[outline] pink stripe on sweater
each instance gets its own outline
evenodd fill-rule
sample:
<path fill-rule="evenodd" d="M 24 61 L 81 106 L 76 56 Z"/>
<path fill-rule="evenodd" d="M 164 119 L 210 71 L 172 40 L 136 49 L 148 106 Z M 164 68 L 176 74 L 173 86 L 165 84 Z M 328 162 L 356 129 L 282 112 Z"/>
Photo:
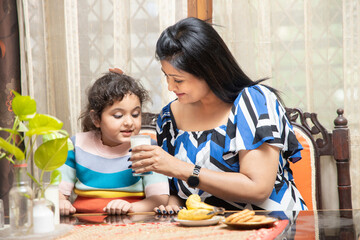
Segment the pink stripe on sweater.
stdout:
<path fill-rule="evenodd" d="M 101 136 L 99 136 L 93 131 L 89 131 L 91 132 L 85 132 L 76 134 L 76 147 L 79 147 L 85 151 L 89 153 L 107 158 L 115 158 L 123 156 L 127 154 L 130 148 L 130 143 L 126 142 L 122 144 L 115 147 L 111 147 L 103 144 L 101 140 Z"/>

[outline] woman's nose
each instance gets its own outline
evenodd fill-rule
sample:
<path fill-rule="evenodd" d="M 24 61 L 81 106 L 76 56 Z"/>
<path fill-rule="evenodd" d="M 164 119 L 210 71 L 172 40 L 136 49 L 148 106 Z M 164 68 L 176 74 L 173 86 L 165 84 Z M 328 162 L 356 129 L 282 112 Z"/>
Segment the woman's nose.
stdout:
<path fill-rule="evenodd" d="M 174 91 L 175 87 L 175 82 L 173 80 L 169 80 L 167 81 L 168 85 L 168 90 L 170 91 Z"/>

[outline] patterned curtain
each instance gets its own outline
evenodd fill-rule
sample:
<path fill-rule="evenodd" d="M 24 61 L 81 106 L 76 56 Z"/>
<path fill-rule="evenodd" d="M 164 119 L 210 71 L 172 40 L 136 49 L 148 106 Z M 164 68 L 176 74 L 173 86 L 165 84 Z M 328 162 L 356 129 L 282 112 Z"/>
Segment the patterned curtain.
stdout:
<path fill-rule="evenodd" d="M 328 129 L 332 130 L 337 108 L 344 108 L 351 134 L 351 145 L 352 149 L 351 166 L 353 208 L 360 207 L 359 189 L 360 175 L 360 121 L 358 120 L 360 109 L 359 101 L 360 83 L 360 0 L 254 0 L 250 1 L 242 0 L 214 0 L 214 23 L 218 25 L 217 29 L 221 34 L 242 67 L 254 79 L 270 77 L 267 83 L 281 91 L 282 97 L 287 107 L 300 107 L 304 110 L 318 113 L 318 118 Z M 323 195 L 325 200 L 324 208 L 337 208 L 337 183 L 335 162 L 324 158 L 322 162 Z"/>
<path fill-rule="evenodd" d="M 160 32 L 167 26 L 186 16 L 187 0 L 100 0 L 17 0 L 19 12 L 19 18 L 21 61 L 21 84 L 22 94 L 32 96 L 37 102 L 37 111 L 55 116 L 64 122 L 64 128 L 71 135 L 81 131 L 80 123 L 78 118 L 86 102 L 86 91 L 91 84 L 111 67 L 119 67 L 127 74 L 139 79 L 145 87 L 151 92 L 152 102 L 145 107 L 145 111 L 158 112 L 171 96 L 168 92 L 160 70 L 160 63 L 155 60 L 155 45 Z M 37 170 L 33 174 L 37 174 Z"/>
<path fill-rule="evenodd" d="M 15 90 L 20 93 L 20 63 L 19 40 L 18 20 L 16 2 L 12 0 L 3 0 L 0 6 L 0 81 L 0 92 L 1 90 L 0 99 L 0 127 L 11 127 L 13 123 L 13 116 L 11 108 L 11 102 L 13 95 L 11 94 L 11 90 Z M 5 215 L 8 215 L 8 194 L 12 185 L 13 173 L 12 167 L 6 159 L 0 159 L 0 198 L 4 200 Z M 8 137 L 4 132 L 0 132 L 0 137 Z"/>
<path fill-rule="evenodd" d="M 158 112 L 165 101 L 162 97 L 163 85 L 159 62 L 155 60 L 155 43 L 162 30 L 167 26 L 186 16 L 187 0 L 149 0 L 145 1 L 115 0 L 104 0 L 100 1 L 88 0 L 18 0 L 21 13 L 20 17 L 22 46 L 22 66 L 26 74 L 22 74 L 22 92 L 35 98 L 38 103 L 38 112 L 51 114 L 56 116 L 64 122 L 64 127 L 71 135 L 81 130 L 78 118 L 85 103 L 85 94 L 89 85 L 107 71 L 109 67 L 120 67 L 126 73 L 140 80 L 147 89 L 151 91 L 152 103 L 145 107 L 146 111 Z"/>

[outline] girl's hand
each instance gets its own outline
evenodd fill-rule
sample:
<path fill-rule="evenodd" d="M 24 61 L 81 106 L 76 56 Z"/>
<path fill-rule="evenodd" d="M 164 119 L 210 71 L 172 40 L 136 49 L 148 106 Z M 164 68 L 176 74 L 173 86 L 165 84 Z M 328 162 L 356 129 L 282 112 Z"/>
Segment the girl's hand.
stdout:
<path fill-rule="evenodd" d="M 117 199 L 109 202 L 105 208 L 104 207 L 103 211 L 108 213 L 109 214 L 127 214 L 128 212 L 132 212 L 132 204 L 124 200 Z"/>
<path fill-rule="evenodd" d="M 59 210 L 61 215 L 68 215 L 72 214 L 76 212 L 76 210 L 72 205 L 70 201 L 66 199 L 60 199 L 59 202 Z"/>

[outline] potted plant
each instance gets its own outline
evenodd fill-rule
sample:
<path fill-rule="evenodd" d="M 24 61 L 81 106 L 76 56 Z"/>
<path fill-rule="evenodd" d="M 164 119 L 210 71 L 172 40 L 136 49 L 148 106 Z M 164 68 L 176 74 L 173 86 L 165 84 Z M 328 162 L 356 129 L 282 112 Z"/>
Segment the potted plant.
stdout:
<path fill-rule="evenodd" d="M 46 189 L 49 185 L 45 185 L 44 178 L 45 172 L 50 172 L 50 184 L 56 184 L 60 182 L 61 178 L 61 173 L 56 169 L 65 163 L 68 149 L 68 135 L 66 131 L 62 129 L 63 123 L 56 118 L 49 115 L 36 113 L 36 101 L 28 96 L 23 96 L 16 92 L 12 91 L 14 95 L 12 102 L 12 109 L 14 113 L 14 122 L 12 128 L 0 128 L 0 131 L 4 131 L 8 132 L 8 138 L 0 138 L 0 159 L 5 158 L 14 164 L 15 174 L 14 183 L 9 195 L 10 201 L 10 228 L 12 232 L 21 234 L 29 231 L 33 224 L 32 219 L 36 219 L 36 212 L 33 217 L 32 207 L 33 200 L 39 201 L 44 198 Z M 29 159 L 33 159 L 34 163 L 41 172 L 33 175 L 27 171 L 27 165 Z M 24 180 L 28 175 L 35 184 L 34 194 Z M 36 229 L 35 222 L 34 224 L 34 230 Z"/>

